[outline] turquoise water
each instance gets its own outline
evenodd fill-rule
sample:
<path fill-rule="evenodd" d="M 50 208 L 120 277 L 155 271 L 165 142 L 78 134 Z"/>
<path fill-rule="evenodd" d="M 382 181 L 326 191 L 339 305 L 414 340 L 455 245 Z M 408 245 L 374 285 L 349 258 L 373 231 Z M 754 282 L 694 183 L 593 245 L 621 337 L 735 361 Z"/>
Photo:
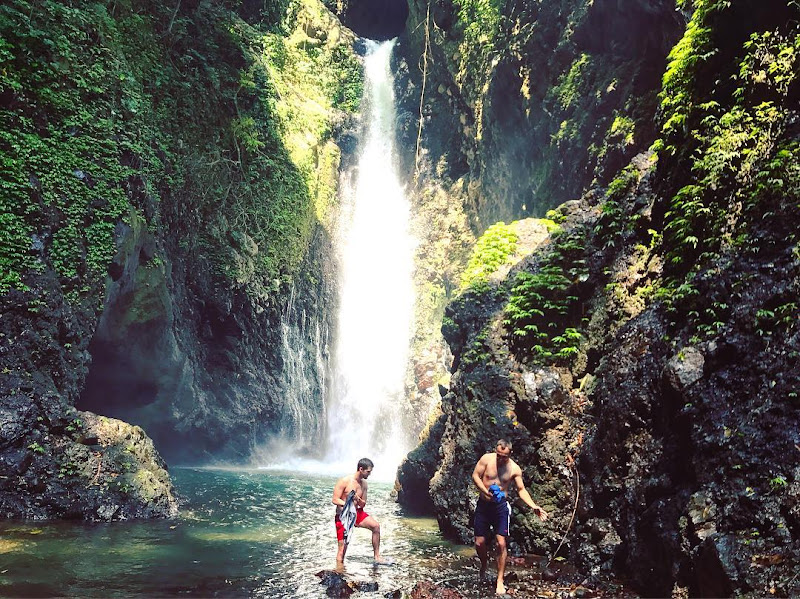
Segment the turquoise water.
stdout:
<path fill-rule="evenodd" d="M 185 596 L 192 597 L 325 597 L 325 590 L 314 573 L 334 567 L 336 546 L 331 497 L 335 478 L 274 471 L 247 470 L 176 469 L 171 473 L 183 502 L 179 518 L 171 521 L 122 522 L 110 524 L 59 522 L 0 522 L 0 596 L 137 597 Z M 395 589 L 406 590 L 416 581 L 456 579 L 473 570 L 471 548 L 453 545 L 443 540 L 433 519 L 405 517 L 390 496 L 391 484 L 370 482 L 368 512 L 382 523 L 382 554 L 395 560 L 395 566 L 373 568 L 369 530 L 357 529 L 346 558 L 346 576 L 353 580 L 378 582 L 378 592 L 355 595 L 379 597 Z"/>

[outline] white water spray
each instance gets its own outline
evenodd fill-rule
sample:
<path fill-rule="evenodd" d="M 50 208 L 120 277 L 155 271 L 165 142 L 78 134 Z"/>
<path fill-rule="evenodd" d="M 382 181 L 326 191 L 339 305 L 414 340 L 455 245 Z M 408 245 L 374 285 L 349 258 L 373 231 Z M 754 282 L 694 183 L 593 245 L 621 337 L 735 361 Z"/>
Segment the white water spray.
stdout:
<path fill-rule="evenodd" d="M 350 219 L 342 218 L 343 268 L 338 341 L 335 355 L 333 397 L 328 412 L 328 443 L 325 462 L 346 472 L 354 470 L 359 457 L 370 457 L 375 463 L 375 478 L 394 480 L 396 468 L 408 450 L 403 429 L 404 385 L 412 327 L 414 296 L 412 275 L 414 243 L 409 232 L 410 208 L 397 174 L 395 144 L 395 107 L 390 59 L 394 41 L 379 44 L 371 43 L 365 61 L 365 107 L 369 125 L 360 155 Z"/>

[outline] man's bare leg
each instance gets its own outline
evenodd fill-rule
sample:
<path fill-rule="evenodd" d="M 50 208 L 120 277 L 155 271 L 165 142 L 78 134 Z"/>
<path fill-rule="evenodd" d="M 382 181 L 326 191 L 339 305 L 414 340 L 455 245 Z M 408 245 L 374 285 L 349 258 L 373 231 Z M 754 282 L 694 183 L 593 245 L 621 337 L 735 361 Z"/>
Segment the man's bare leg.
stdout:
<path fill-rule="evenodd" d="M 504 583 L 504 575 L 506 563 L 507 551 L 506 538 L 500 535 L 496 535 L 497 547 L 497 564 L 498 570 L 496 590 L 496 594 L 501 595 L 506 593 L 506 589 Z"/>
<path fill-rule="evenodd" d="M 343 540 L 338 540 L 338 547 L 336 559 L 336 563 L 337 569 L 342 569 L 344 565 L 344 558 L 346 553 L 347 547 Z"/>
<path fill-rule="evenodd" d="M 480 561 L 480 565 L 479 580 L 482 582 L 485 576 L 488 559 L 488 550 L 485 537 L 475 536 L 475 549 Z"/>
<path fill-rule="evenodd" d="M 382 563 L 380 555 L 380 524 L 371 516 L 366 518 L 359 524 L 357 526 L 369 529 L 372 533 L 372 543 L 374 555 L 374 561 L 377 563 Z"/>

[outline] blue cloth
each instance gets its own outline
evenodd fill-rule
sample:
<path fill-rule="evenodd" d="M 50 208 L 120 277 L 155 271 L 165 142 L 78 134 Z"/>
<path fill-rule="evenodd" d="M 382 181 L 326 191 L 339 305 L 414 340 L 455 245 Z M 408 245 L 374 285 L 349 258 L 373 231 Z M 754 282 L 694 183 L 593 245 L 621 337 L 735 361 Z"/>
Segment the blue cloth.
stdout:
<path fill-rule="evenodd" d="M 498 484 L 493 484 L 488 487 L 489 491 L 492 495 L 496 503 L 500 503 L 505 502 L 507 497 L 505 492 L 501 488 Z"/>

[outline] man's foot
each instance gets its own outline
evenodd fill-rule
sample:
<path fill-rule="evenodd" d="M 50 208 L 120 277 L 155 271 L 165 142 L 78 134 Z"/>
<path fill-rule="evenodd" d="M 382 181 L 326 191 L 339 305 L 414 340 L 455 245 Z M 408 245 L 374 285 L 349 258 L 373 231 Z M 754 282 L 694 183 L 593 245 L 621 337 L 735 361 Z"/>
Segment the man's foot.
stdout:
<path fill-rule="evenodd" d="M 515 589 L 505 587 L 504 583 L 498 579 L 496 590 L 496 596 L 509 596 L 515 594 Z"/>
<path fill-rule="evenodd" d="M 373 566 L 389 566 L 394 565 L 394 561 L 390 558 L 386 558 L 376 557 L 373 562 Z"/>

